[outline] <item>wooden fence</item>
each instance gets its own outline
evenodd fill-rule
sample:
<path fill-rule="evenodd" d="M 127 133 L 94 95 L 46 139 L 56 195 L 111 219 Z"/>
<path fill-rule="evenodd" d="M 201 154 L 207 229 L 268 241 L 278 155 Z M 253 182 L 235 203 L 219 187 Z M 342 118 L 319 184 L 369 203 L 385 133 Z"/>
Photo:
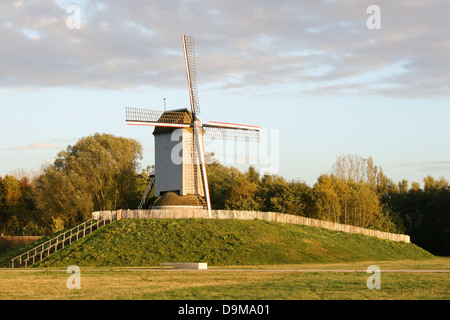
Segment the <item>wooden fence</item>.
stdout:
<path fill-rule="evenodd" d="M 229 219 L 252 220 L 258 219 L 275 222 L 295 224 L 317 227 L 350 233 L 358 233 L 379 238 L 400 242 L 410 243 L 410 236 L 402 234 L 397 234 L 364 228 L 321 220 L 281 213 L 273 212 L 240 211 L 228 210 L 212 210 L 211 219 Z M 181 208 L 177 209 L 129 210 L 107 211 L 101 211 L 93 212 L 92 219 L 106 219 L 110 220 L 131 219 L 148 219 L 169 218 L 173 219 L 190 218 L 204 218 L 208 219 L 208 214 L 206 210 L 187 208 Z"/>

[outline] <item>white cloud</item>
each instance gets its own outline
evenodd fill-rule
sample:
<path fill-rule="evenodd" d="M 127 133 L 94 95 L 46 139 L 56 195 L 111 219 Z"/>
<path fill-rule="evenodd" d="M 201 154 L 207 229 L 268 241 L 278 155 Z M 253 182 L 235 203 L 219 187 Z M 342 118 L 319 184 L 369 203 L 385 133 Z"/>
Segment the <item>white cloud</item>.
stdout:
<path fill-rule="evenodd" d="M 69 30 L 66 26 L 67 15 L 64 1 L 29 0 L 1 3 L 0 11 L 0 40 L 3 45 L 0 54 L 0 87 L 62 87 L 130 88 L 146 85 L 161 87 L 178 87 L 184 85 L 185 80 L 180 33 L 195 35 L 199 85 L 229 89 L 238 88 L 249 90 L 271 87 L 275 84 L 297 84 L 298 94 L 312 95 L 357 93 L 404 97 L 437 97 L 450 95 L 450 43 L 447 36 L 450 23 L 450 13 L 447 0 L 419 1 L 395 1 L 381 0 L 376 3 L 381 9 L 381 30 L 368 30 L 366 26 L 367 8 L 372 1 L 300 1 L 296 0 L 270 1 L 255 0 L 241 1 L 233 0 L 189 1 L 173 0 L 145 2 L 141 1 L 74 1 L 81 9 L 82 25 L 80 30 Z"/>
<path fill-rule="evenodd" d="M 416 162 L 418 163 L 407 162 L 401 163 L 400 166 L 413 167 L 414 167 L 418 170 L 416 171 L 432 173 L 433 172 L 450 172 L 450 161 L 431 161 L 427 162 Z"/>
<path fill-rule="evenodd" d="M 12 149 L 17 150 L 41 150 L 58 149 L 62 149 L 65 147 L 63 146 L 57 145 L 53 143 L 38 143 L 40 142 L 29 145 L 18 146 Z"/>

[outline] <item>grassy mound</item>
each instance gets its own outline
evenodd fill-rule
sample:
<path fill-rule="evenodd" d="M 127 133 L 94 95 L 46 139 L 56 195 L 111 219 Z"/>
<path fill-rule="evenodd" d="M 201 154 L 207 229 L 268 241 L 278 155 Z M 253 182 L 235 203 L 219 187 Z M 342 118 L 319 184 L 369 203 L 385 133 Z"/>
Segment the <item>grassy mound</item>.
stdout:
<path fill-rule="evenodd" d="M 431 254 L 413 244 L 400 243 L 357 234 L 353 234 L 306 226 L 276 223 L 259 220 L 248 221 L 244 220 L 175 219 L 174 219 L 119 220 L 98 230 L 77 242 L 52 255 L 35 266 L 44 267 L 65 267 L 72 265 L 96 267 L 97 266 L 157 266 L 161 262 L 206 262 L 210 265 L 259 265 L 348 262 L 374 260 L 409 260 L 433 258 Z"/>

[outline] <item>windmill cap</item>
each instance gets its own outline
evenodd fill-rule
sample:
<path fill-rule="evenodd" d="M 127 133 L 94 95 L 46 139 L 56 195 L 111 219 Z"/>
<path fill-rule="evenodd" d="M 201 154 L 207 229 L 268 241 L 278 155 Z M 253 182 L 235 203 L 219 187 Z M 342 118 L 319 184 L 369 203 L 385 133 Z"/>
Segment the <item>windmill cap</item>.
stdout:
<path fill-rule="evenodd" d="M 165 111 L 161 116 L 158 121 L 159 122 L 178 124 L 191 124 L 192 114 L 188 109 L 184 108 L 182 109 L 177 109 Z M 170 133 L 180 128 L 175 127 L 155 126 L 155 128 L 153 132 L 153 136 L 154 135 Z M 181 117 L 177 117 L 174 121 L 174 115 L 175 111 L 177 113 L 183 113 L 185 114 Z M 194 120 L 198 120 L 197 116 Z"/>

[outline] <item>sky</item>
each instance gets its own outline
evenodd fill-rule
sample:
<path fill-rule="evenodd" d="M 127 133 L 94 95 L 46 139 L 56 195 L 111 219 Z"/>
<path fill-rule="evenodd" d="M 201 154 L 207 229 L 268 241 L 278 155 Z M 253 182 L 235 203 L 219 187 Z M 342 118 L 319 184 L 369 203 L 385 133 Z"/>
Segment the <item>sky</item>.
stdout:
<path fill-rule="evenodd" d="M 53 162 L 57 153 L 81 138 L 100 132 L 139 140 L 144 150 L 141 168 L 154 164 L 154 143 L 151 128 L 127 126 L 125 120 L 125 106 L 163 110 L 165 98 L 168 110 L 189 107 L 181 34 L 195 36 L 196 63 L 201 120 L 238 123 L 261 126 L 262 141 L 258 144 L 206 142 L 206 152 L 214 152 L 221 163 L 245 170 L 251 164 L 262 173 L 278 174 L 289 180 L 298 179 L 312 185 L 321 174 L 329 173 L 338 156 L 350 154 L 370 158 L 394 181 L 405 179 L 421 183 L 427 175 L 450 179 L 450 37 L 450 10 L 448 0 L 373 0 L 367 1 L 333 0 L 245 0 L 77 1 L 24 0 L 0 2 L 0 176 L 21 171 L 36 173 L 46 164 Z M 379 11 L 367 10 L 375 4 Z"/>

